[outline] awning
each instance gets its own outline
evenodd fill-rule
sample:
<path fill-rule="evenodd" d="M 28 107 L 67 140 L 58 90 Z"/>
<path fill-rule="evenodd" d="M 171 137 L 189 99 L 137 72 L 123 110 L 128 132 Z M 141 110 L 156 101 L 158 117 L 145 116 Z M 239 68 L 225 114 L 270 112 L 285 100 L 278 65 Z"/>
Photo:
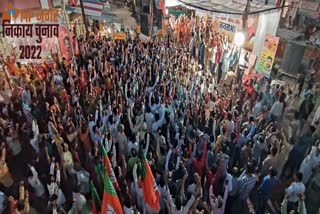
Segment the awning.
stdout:
<path fill-rule="evenodd" d="M 91 16 L 101 16 L 102 12 L 103 12 L 105 3 L 93 1 L 85 1 L 83 2 L 84 10 L 85 14 Z M 69 11 L 77 13 L 82 13 L 80 5 L 78 6 L 73 6 L 67 5 L 66 8 L 67 11 Z"/>

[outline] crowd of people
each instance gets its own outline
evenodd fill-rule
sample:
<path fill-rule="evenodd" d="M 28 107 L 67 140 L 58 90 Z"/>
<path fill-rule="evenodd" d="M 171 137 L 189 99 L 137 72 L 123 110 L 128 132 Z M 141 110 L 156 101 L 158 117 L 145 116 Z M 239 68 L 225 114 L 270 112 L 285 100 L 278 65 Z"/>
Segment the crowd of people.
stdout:
<path fill-rule="evenodd" d="M 221 37 L 198 27 L 195 21 L 190 41 L 183 40 L 184 48 L 177 47 L 174 37 L 165 39 L 155 37 L 147 41 L 128 37 L 124 40 L 111 41 L 105 38 L 80 39 L 80 54 L 69 61 L 64 58 L 60 61 L 56 54 L 52 52 L 52 66 L 43 61 L 40 71 L 31 64 L 15 63 L 14 55 L 2 60 L 11 75 L 10 82 L 12 90 L 10 99 L 1 103 L 0 120 L 1 159 L 0 178 L 1 207 L 4 213 L 99 213 L 104 205 L 105 178 L 110 177 L 123 213 L 266 213 L 290 213 L 293 209 L 300 213 L 319 213 L 319 205 L 320 149 L 318 132 L 319 116 L 310 125 L 307 119 L 315 107 L 312 90 L 303 90 L 303 101 L 298 109 L 293 112 L 294 118 L 288 122 L 286 118 L 294 93 L 277 84 L 261 84 L 255 79 L 242 82 L 238 75 L 239 57 L 225 64 L 209 56 L 205 57 L 203 37 L 209 34 L 216 38 Z M 144 165 L 151 169 L 155 186 L 141 185 L 146 174 Z M 225 44 L 217 46 L 221 56 L 232 47 L 227 38 L 220 38 Z M 215 63 L 224 64 L 224 72 L 213 69 Z M 146 191 L 156 197 L 151 205 Z M 214 39 L 206 44 L 216 44 Z M 110 162 L 111 168 L 106 161 L 106 156 Z"/>

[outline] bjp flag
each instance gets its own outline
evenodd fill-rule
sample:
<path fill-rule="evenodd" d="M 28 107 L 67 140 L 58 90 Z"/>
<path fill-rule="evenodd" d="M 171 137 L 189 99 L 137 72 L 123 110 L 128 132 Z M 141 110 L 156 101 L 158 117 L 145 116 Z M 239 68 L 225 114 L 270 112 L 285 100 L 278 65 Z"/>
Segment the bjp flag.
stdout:
<path fill-rule="evenodd" d="M 111 163 L 107 154 L 107 152 L 102 143 L 100 143 L 100 144 L 104 158 L 104 160 L 106 171 L 108 175 L 109 176 L 112 183 L 116 190 L 117 189 L 118 191 L 119 187 L 119 186 L 115 175 L 112 167 Z"/>
<path fill-rule="evenodd" d="M 149 164 L 147 160 L 144 158 L 141 169 L 142 170 L 141 173 L 142 189 L 143 189 L 144 198 L 146 202 L 152 210 L 156 211 L 160 211 L 160 202 L 159 204 L 160 198 L 160 191 L 158 188 L 153 175 Z"/>
<path fill-rule="evenodd" d="M 106 173 L 105 177 L 104 192 L 103 197 L 102 208 L 101 213 L 104 214 L 109 213 L 109 211 L 113 213 L 122 214 L 123 214 L 123 210 L 120 202 L 116 192 L 108 175 Z"/>

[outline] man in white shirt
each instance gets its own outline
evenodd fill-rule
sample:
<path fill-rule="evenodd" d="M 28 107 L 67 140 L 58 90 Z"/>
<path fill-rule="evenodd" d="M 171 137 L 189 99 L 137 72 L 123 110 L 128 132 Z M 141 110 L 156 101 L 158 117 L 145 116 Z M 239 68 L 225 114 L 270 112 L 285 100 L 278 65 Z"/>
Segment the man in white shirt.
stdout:
<path fill-rule="evenodd" d="M 287 211 L 289 212 L 297 209 L 299 200 L 299 196 L 303 194 L 305 191 L 305 186 L 302 182 L 303 178 L 303 174 L 301 172 L 297 172 L 294 177 L 294 181 L 295 180 L 287 189 L 285 189 L 287 201 Z"/>
<path fill-rule="evenodd" d="M 45 190 L 43 185 L 40 181 L 38 177 L 38 173 L 37 172 L 33 166 L 29 166 L 30 170 L 31 170 L 32 176 L 29 177 L 28 180 L 29 183 L 33 188 L 35 192 L 35 196 L 39 198 L 41 198 L 45 197 Z"/>

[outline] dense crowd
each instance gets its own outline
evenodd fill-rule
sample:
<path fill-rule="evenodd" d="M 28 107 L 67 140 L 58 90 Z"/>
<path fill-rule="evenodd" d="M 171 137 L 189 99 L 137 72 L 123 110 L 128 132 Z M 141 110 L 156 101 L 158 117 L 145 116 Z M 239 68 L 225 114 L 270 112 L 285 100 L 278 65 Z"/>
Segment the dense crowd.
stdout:
<path fill-rule="evenodd" d="M 69 61 L 64 58 L 60 61 L 56 53 L 52 53 L 52 66 L 43 61 L 40 71 L 32 64 L 15 63 L 14 54 L 3 60 L 11 76 L 12 93 L 8 101 L 1 103 L 0 122 L 1 155 L 0 184 L 3 213 L 87 213 L 101 210 L 103 198 L 105 177 L 110 177 L 124 213 L 263 213 L 267 210 L 271 213 L 290 213 L 291 209 L 303 213 L 319 213 L 320 168 L 319 121 L 320 109 L 316 114 L 311 126 L 307 119 L 315 107 L 312 86 L 301 90 L 302 103 L 293 111 L 291 104 L 295 94 L 279 84 L 273 84 L 269 81 L 259 82 L 254 78 L 243 83 L 239 77 L 240 59 L 220 58 L 230 50 L 231 44 L 219 35 L 214 36 L 222 42 L 216 49 L 220 59 L 204 55 L 205 44 L 215 44 L 215 40 L 204 42 L 205 28 L 198 28 L 195 20 L 195 26 L 191 26 L 191 41 L 182 41 L 184 48 L 177 47 L 175 38 L 162 39 L 155 37 L 146 42 L 128 37 L 125 41 L 111 41 L 105 38 L 91 38 L 79 41 L 81 53 Z M 141 178 L 145 176 L 145 157 L 156 184 L 146 191 L 156 192 L 157 199 L 151 205 Z M 286 116 L 293 112 L 292 120 L 288 121 Z M 110 162 L 111 168 L 107 166 L 105 154 Z M 213 68 L 217 62 L 219 69 Z"/>

